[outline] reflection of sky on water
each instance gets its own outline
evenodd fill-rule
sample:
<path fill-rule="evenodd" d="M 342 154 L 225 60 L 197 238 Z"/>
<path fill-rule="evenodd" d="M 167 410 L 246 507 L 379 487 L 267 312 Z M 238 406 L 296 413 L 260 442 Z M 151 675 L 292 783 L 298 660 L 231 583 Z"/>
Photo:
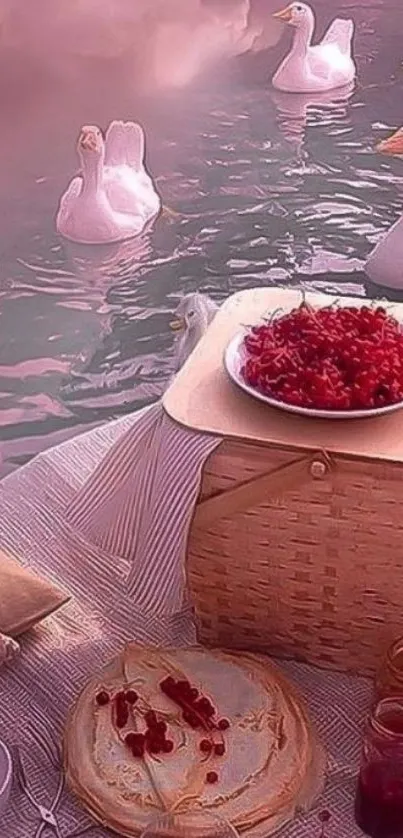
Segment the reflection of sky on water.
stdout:
<path fill-rule="evenodd" d="M 359 82 L 355 90 L 310 97 L 289 96 L 272 91 L 268 81 L 291 36 L 271 20 L 270 13 L 282 3 L 256 1 L 245 19 L 246 2 L 228 0 L 182 3 L 165 0 L 162 30 L 143 17 L 132 42 L 121 26 L 125 0 L 109 4 L 115 9 L 113 45 L 122 37 L 119 56 L 102 61 L 97 54 L 73 56 L 73 49 L 106 50 L 101 34 L 107 1 L 96 6 L 98 35 L 74 41 L 73 8 L 77 17 L 80 4 L 57 4 L 71 20 L 51 18 L 52 8 L 41 38 L 52 32 L 52 48 L 46 50 L 18 22 L 21 5 L 14 0 L 14 26 L 3 31 L 16 42 L 0 49 L 1 153 L 7 165 L 0 168 L 0 436 L 4 471 L 69 434 L 136 408 L 159 395 L 172 371 L 173 338 L 168 323 L 181 293 L 203 289 L 219 301 L 240 288 L 266 284 L 293 284 L 357 294 L 375 293 L 363 276 L 361 264 L 379 235 L 395 220 L 402 208 L 403 167 L 401 161 L 374 154 L 375 143 L 402 121 L 401 39 L 403 8 L 392 0 L 350 6 L 348 0 L 317 2 L 319 32 L 335 14 L 354 15 Z M 139 241 L 106 248 L 82 248 L 61 242 L 54 230 L 54 215 L 60 194 L 77 167 L 74 145 L 80 123 L 96 122 L 103 127 L 113 118 L 140 118 L 147 131 L 147 159 L 167 211 Z M 171 51 L 164 80 L 154 70 L 168 49 L 167 31 L 185 26 L 199 44 L 205 26 L 214 27 L 216 51 L 200 61 L 206 71 L 191 84 L 179 85 L 180 68 L 190 69 L 177 47 Z M 252 40 L 252 51 L 265 43 L 269 48 L 228 61 L 228 55 L 246 50 Z M 136 71 L 142 41 L 150 53 L 141 73 Z M 26 49 L 26 62 L 17 61 L 18 49 Z M 224 63 L 215 63 L 218 54 L 226 56 Z"/>

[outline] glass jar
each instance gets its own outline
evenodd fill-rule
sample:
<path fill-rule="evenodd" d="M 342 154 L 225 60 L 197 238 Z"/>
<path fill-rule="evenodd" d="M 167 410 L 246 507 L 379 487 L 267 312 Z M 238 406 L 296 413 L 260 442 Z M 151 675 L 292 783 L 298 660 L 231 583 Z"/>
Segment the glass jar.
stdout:
<path fill-rule="evenodd" d="M 375 695 L 377 701 L 395 695 L 403 695 L 403 638 L 401 637 L 392 644 L 388 650 L 384 661 L 375 679 Z"/>
<path fill-rule="evenodd" d="M 355 817 L 358 825 L 370 838 L 400 838 L 403 834 L 403 695 L 380 700 L 373 710 L 366 727 L 355 804 Z"/>

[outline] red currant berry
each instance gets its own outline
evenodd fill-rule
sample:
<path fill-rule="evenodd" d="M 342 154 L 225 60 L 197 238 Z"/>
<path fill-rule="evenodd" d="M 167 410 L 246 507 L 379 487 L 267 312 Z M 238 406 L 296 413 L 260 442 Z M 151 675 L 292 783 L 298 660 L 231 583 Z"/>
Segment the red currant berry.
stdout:
<path fill-rule="evenodd" d="M 154 725 L 156 733 L 158 733 L 162 735 L 166 733 L 167 729 L 167 723 L 164 721 L 157 721 L 155 725 Z"/>
<path fill-rule="evenodd" d="M 125 704 L 120 707 L 117 707 L 116 712 L 116 728 L 121 729 L 128 723 L 129 713 L 128 708 L 126 704 Z"/>
<path fill-rule="evenodd" d="M 143 734 L 139 733 L 135 733 L 132 738 L 130 747 L 133 756 L 139 758 L 143 758 L 145 751 L 145 738 Z M 127 736 L 126 739 L 127 742 Z"/>
<path fill-rule="evenodd" d="M 149 728 L 153 728 L 157 726 L 158 722 L 157 717 L 155 711 L 151 710 L 147 710 L 144 716 L 145 721 L 147 725 Z"/>
<path fill-rule="evenodd" d="M 162 749 L 164 753 L 168 753 L 167 754 L 172 752 L 174 747 L 174 744 L 172 740 L 165 740 L 163 744 L 163 748 Z"/>
<path fill-rule="evenodd" d="M 110 700 L 109 694 L 104 690 L 99 691 L 96 696 L 96 701 L 99 706 L 104 706 L 108 704 Z"/>
<path fill-rule="evenodd" d="M 187 710 L 183 712 L 183 718 L 186 723 L 193 729 L 197 729 L 201 726 L 201 722 L 197 714 Z"/>
<path fill-rule="evenodd" d="M 206 697 L 202 697 L 196 702 L 195 706 L 200 713 L 207 718 L 209 718 L 215 714 L 215 710 L 213 706 L 210 701 Z"/>
<path fill-rule="evenodd" d="M 160 688 L 162 692 L 168 696 L 172 696 L 172 690 L 175 691 L 176 683 L 173 677 L 172 676 L 168 676 L 160 682 Z"/>
<path fill-rule="evenodd" d="M 209 771 L 206 776 L 206 782 L 210 784 L 215 784 L 218 780 L 218 776 L 217 772 L 213 771 Z"/>
<path fill-rule="evenodd" d="M 213 748 L 211 741 L 207 739 L 202 739 L 199 746 L 201 752 L 206 753 L 210 753 L 212 750 L 212 746 Z"/>
<path fill-rule="evenodd" d="M 154 753 L 157 752 L 153 749 L 158 748 L 158 752 L 161 751 L 165 737 L 162 735 L 154 728 L 148 728 L 145 734 L 145 740 L 147 749 Z"/>

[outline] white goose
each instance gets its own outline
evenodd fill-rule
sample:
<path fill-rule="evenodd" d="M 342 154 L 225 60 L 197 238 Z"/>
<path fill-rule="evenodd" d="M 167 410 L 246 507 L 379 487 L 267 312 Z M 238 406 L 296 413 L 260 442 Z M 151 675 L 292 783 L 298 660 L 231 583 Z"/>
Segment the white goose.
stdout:
<path fill-rule="evenodd" d="M 171 322 L 171 328 L 175 331 L 181 332 L 177 341 L 175 352 L 176 370 L 179 370 L 193 351 L 197 344 L 203 336 L 214 317 L 218 309 L 216 303 L 207 296 L 199 293 L 193 293 L 183 297 L 178 306 L 175 312 L 175 320 Z"/>
<path fill-rule="evenodd" d="M 293 43 L 290 51 L 277 70 L 272 80 L 274 87 L 285 92 L 308 93 L 332 90 L 350 83 L 355 79 L 356 69 L 352 56 L 352 42 L 354 31 L 354 24 L 352 20 L 334 19 L 319 45 L 312 46 L 311 42 L 315 27 L 315 18 L 313 10 L 307 3 L 293 2 L 285 9 L 274 14 L 274 17 L 295 27 Z"/>
<path fill-rule="evenodd" d="M 140 234 L 146 225 L 161 210 L 161 201 L 144 166 L 144 133 L 138 123 L 115 121 L 109 125 L 105 139 L 97 126 L 84 126 L 81 131 L 77 147 L 82 167 L 81 175 L 73 179 L 60 201 L 56 222 L 57 230 L 65 237 L 73 241 L 85 244 L 111 243 L 131 238 Z"/>
<path fill-rule="evenodd" d="M 396 289 L 403 289 L 403 214 L 383 236 L 371 252 L 365 264 L 364 269 L 368 277 L 379 286 Z M 385 154 L 394 155 L 403 157 L 403 128 L 401 128 L 390 137 L 377 144 L 376 150 Z"/>

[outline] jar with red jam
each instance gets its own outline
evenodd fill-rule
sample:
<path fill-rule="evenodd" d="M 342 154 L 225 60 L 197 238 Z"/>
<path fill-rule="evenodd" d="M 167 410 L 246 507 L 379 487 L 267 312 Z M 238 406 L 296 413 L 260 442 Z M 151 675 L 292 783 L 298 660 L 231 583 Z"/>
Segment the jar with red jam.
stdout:
<path fill-rule="evenodd" d="M 395 695 L 403 695 L 403 638 L 401 637 L 392 644 L 388 650 L 382 665 L 376 677 L 375 684 L 375 690 L 376 700 L 380 700 Z"/>
<path fill-rule="evenodd" d="M 380 700 L 375 706 L 368 721 L 364 740 L 359 778 L 357 786 L 355 806 L 355 817 L 358 825 L 364 833 L 372 838 L 402 838 L 403 834 L 403 695 Z"/>

